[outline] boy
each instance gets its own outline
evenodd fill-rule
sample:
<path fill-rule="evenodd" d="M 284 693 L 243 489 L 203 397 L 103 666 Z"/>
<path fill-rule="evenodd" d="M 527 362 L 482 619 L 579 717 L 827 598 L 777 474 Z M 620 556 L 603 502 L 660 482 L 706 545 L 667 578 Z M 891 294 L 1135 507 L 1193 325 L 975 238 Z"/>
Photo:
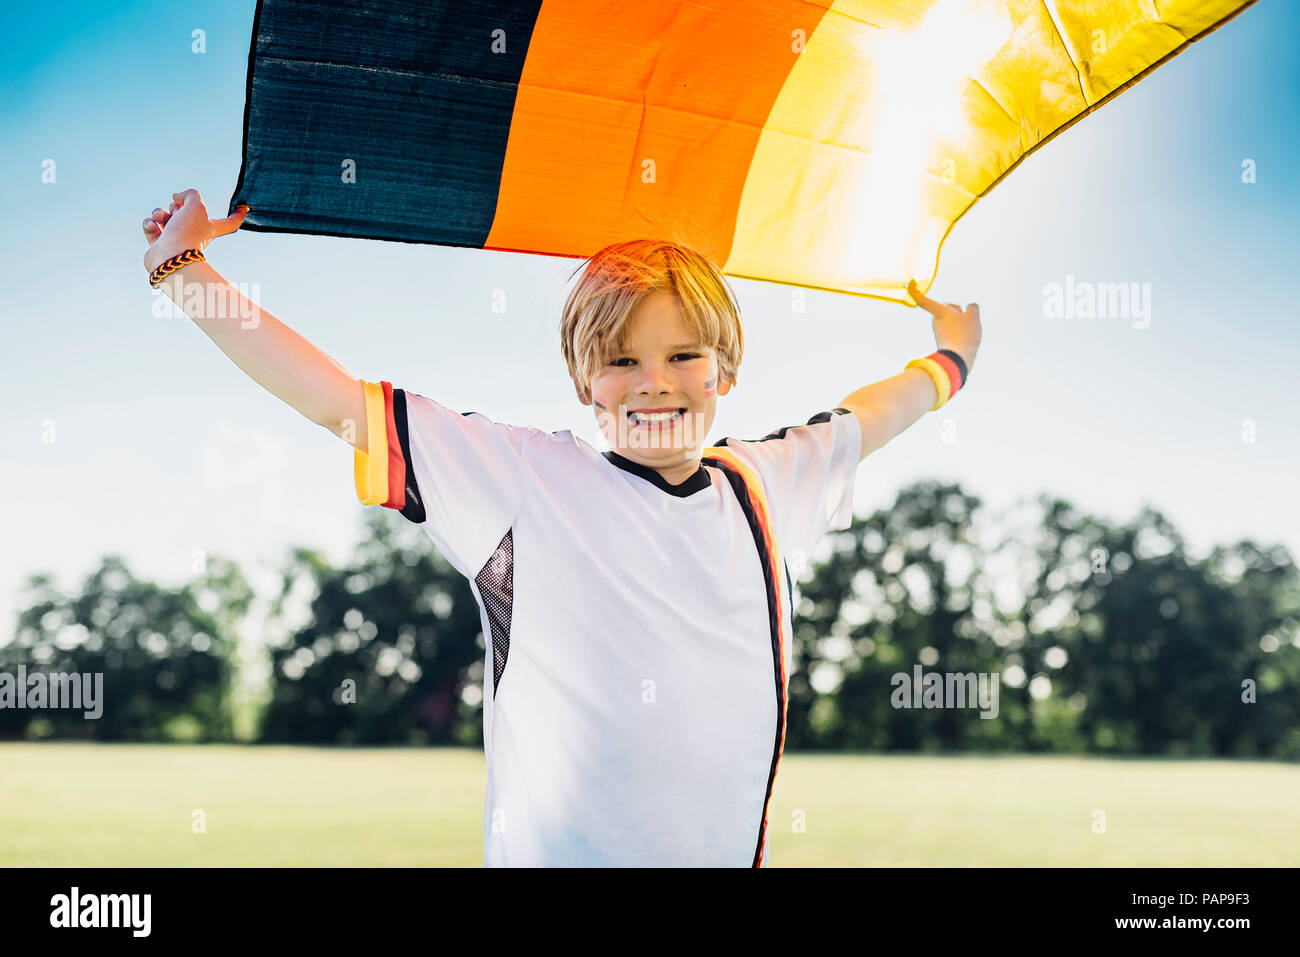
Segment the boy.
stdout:
<path fill-rule="evenodd" d="M 477 412 L 456 412 L 390 383 L 361 381 L 264 311 L 254 328 L 206 316 L 208 296 L 184 296 L 184 283 L 219 284 L 227 296 L 238 296 L 205 261 L 189 262 L 159 283 L 245 372 L 282 399 L 355 446 L 354 478 L 361 503 L 390 507 L 424 528 L 441 552 L 472 583 L 485 635 L 484 739 L 488 770 L 484 812 L 485 865 L 765 866 L 768 858 L 768 806 L 783 747 L 792 608 L 788 554 L 808 551 L 826 531 L 850 526 L 856 464 L 961 386 L 979 343 L 978 309 L 939 305 L 908 288 L 931 313 L 944 356 L 853 393 L 832 409 L 758 439 L 704 442 L 720 397 L 735 387 L 744 344 L 739 309 L 719 269 L 675 242 L 635 241 L 609 247 L 592 257 L 563 307 L 562 351 L 580 402 L 590 405 L 611 448 L 603 454 L 572 434 L 500 424 Z M 196 190 L 187 190 L 146 220 L 146 269 L 237 229 L 247 210 L 211 222 Z"/>

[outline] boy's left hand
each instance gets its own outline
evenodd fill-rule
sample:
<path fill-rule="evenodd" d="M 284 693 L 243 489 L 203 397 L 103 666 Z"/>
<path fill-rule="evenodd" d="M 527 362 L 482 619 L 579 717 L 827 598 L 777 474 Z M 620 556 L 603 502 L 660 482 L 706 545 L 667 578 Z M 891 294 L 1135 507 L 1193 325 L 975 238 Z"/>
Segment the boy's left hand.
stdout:
<path fill-rule="evenodd" d="M 909 280 L 907 289 L 913 300 L 933 316 L 933 327 L 938 349 L 951 349 L 965 360 L 968 370 L 973 364 L 981 339 L 981 327 L 978 303 L 971 303 L 963 310 L 957 303 L 939 303 L 922 294 L 915 280 Z"/>

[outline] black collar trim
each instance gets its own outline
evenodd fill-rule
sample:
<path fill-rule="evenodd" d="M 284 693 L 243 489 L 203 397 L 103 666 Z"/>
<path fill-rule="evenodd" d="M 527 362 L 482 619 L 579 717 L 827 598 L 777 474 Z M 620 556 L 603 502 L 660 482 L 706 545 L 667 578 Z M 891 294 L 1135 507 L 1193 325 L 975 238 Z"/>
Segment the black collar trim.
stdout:
<path fill-rule="evenodd" d="M 711 479 L 702 464 L 693 475 L 678 485 L 672 485 L 657 471 L 620 455 L 612 450 L 602 453 L 605 458 L 614 465 L 649 482 L 668 494 L 684 498 L 711 486 Z"/>

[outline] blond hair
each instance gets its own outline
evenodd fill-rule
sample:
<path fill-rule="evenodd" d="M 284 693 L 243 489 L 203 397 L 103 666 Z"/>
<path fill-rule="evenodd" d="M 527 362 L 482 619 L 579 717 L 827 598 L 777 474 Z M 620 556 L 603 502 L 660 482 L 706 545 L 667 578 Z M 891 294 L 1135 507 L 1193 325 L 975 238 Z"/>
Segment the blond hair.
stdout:
<path fill-rule="evenodd" d="M 561 316 L 561 348 L 567 367 L 584 400 L 590 400 L 589 382 L 611 353 L 625 346 L 628 316 L 642 299 L 658 291 L 674 292 L 687 325 L 698 335 L 700 344 L 717 352 L 719 382 L 735 383 L 745 344 L 739 306 L 720 269 L 706 257 L 674 241 L 642 239 L 618 243 L 605 247 L 587 260 L 583 274 L 566 299 Z"/>

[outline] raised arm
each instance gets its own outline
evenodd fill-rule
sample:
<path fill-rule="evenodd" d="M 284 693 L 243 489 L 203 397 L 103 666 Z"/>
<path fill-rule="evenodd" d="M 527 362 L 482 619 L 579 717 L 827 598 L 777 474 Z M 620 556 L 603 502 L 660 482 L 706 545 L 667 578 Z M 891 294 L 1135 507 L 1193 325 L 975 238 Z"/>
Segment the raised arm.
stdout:
<path fill-rule="evenodd" d="M 164 277 L 158 285 L 240 369 L 260 385 L 316 423 L 330 430 L 363 452 L 367 451 L 364 393 L 360 381 L 335 360 L 261 307 L 248 301 L 205 260 L 187 264 Z M 214 238 L 236 231 L 247 213 L 245 206 L 226 219 L 210 220 L 197 189 L 176 193 L 168 210 L 158 208 L 142 223 L 148 245 L 143 262 L 147 272 L 187 248 L 203 249 Z"/>
<path fill-rule="evenodd" d="M 862 430 L 861 459 L 882 446 L 912 425 L 936 404 L 938 395 L 934 381 L 926 372 L 914 367 L 891 377 L 861 388 L 840 401 L 839 406 L 854 413 Z M 951 350 L 961 356 L 969 371 L 974 362 L 981 338 L 981 328 L 978 305 L 971 303 L 964 311 L 955 303 L 939 303 L 923 295 L 913 279 L 907 288 L 914 300 L 933 316 L 933 327 L 938 348 Z"/>

